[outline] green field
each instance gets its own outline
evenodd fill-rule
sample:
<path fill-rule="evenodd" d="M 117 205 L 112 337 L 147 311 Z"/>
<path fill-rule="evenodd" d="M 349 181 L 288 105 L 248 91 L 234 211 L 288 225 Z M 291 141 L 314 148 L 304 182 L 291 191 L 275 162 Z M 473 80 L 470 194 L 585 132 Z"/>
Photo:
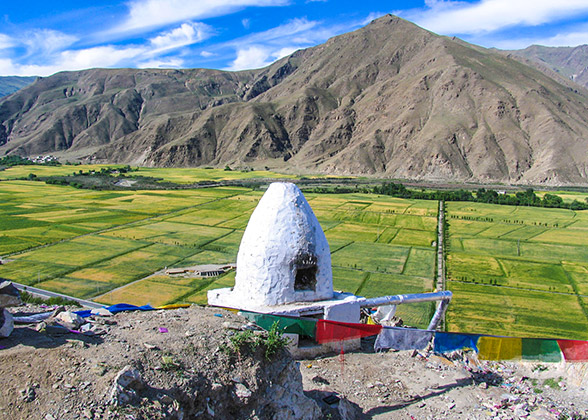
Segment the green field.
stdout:
<path fill-rule="evenodd" d="M 94 191 L 21 180 L 0 181 L 0 253 L 8 262 L 0 266 L 0 276 L 14 281 L 109 304 L 120 302 L 157 305 L 182 302 L 206 304 L 206 290 L 234 285 L 234 272 L 212 279 L 170 277 L 159 273 L 166 267 L 181 267 L 202 264 L 235 262 L 242 235 L 251 214 L 264 192 L 234 187 L 164 191 Z M 435 262 L 436 203 L 362 194 L 317 195 L 308 193 L 307 197 L 325 230 L 331 246 L 335 289 L 369 296 L 428 291 L 432 290 Z M 180 182 L 195 182 L 206 177 L 269 175 L 218 170 L 140 169 L 148 174 Z M 429 308 L 412 308 L 403 315 L 414 325 L 426 326 Z M 18 167 L 3 172 L 4 176 L 28 173 L 37 167 Z M 64 170 L 64 167 L 38 167 L 45 172 Z"/>
<path fill-rule="evenodd" d="M 448 288 L 455 293 L 447 318 L 449 330 L 520 336 L 573 338 L 588 339 L 588 307 L 585 302 L 588 290 L 588 211 L 579 211 L 466 203 L 446 203 L 449 239 L 446 246 Z"/>
<path fill-rule="evenodd" d="M 189 184 L 204 181 L 245 180 L 249 179 L 272 178 L 293 179 L 295 175 L 287 175 L 265 170 L 246 170 L 248 171 L 234 170 L 229 171 L 219 168 L 133 168 L 134 170 L 126 174 L 125 177 L 141 176 L 146 177 L 159 178 L 165 181 L 181 184 Z M 56 176 L 67 176 L 80 171 L 87 173 L 91 171 L 99 172 L 103 168 L 114 169 L 122 167 L 122 165 L 66 165 L 56 166 L 34 165 L 28 165 L 24 166 L 16 166 L 8 168 L 0 172 L 0 180 L 13 180 L 27 177 L 30 173 L 39 177 Z"/>
<path fill-rule="evenodd" d="M 0 277 L 108 304 L 120 302 L 156 305 L 181 302 L 205 304 L 207 290 L 233 285 L 235 272 L 207 279 L 164 276 L 164 268 L 216 263 L 235 263 L 240 241 L 250 216 L 264 192 L 240 187 L 227 187 L 184 190 L 94 191 L 21 180 L 0 181 L 0 252 L 5 262 L 0 268 Z M 578 211 L 452 202 L 446 204 L 448 238 L 446 242 L 447 288 L 455 293 L 447 317 L 449 331 L 588 339 L 588 211 Z M 410 200 L 367 194 L 310 194 L 306 197 L 324 229 L 330 245 L 335 289 L 369 297 L 434 290 L 435 248 L 438 203 L 434 201 Z M 267 173 L 228 171 L 217 169 L 142 169 L 136 172 L 184 183 L 206 180 L 275 176 Z M 399 314 L 409 325 L 426 326 L 432 305 L 428 305 L 399 307 Z M 89 170 L 101 167 L 27 167 L 11 168 L 0 173 L 5 179 L 38 169 L 47 173 L 75 168 Z M 569 193 L 569 199 L 581 198 L 580 194 Z"/>

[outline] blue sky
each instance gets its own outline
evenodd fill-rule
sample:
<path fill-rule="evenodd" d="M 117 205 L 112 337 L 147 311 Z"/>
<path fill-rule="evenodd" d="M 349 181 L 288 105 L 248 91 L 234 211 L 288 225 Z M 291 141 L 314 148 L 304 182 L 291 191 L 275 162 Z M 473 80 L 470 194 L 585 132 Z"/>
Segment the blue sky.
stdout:
<path fill-rule="evenodd" d="M 319 44 L 336 35 L 354 30 L 387 13 L 396 14 L 436 33 L 457 36 L 469 42 L 488 47 L 507 49 L 523 48 L 532 44 L 555 46 L 574 46 L 588 43 L 588 0 L 413 0 L 127 0 L 82 0 L 34 1 L 23 0 L 4 2 L 0 11 L 0 75 L 49 75 L 59 71 L 103 67 L 164 68 L 192 68 L 197 67 L 238 70 L 262 67 L 298 49 Z"/>

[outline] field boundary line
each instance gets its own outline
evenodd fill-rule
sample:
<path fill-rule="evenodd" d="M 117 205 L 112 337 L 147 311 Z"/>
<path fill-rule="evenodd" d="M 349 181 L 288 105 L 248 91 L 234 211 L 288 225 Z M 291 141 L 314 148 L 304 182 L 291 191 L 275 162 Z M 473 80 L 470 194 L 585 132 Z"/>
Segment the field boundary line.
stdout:
<path fill-rule="evenodd" d="M 563 270 L 576 296 L 580 307 L 583 313 L 587 320 L 588 320 L 588 309 L 582 299 L 576 282 L 569 273 L 565 270 Z"/>
<path fill-rule="evenodd" d="M 337 252 L 355 243 L 355 241 L 352 241 L 338 248 L 334 251 L 331 251 L 330 254 L 332 255 Z"/>
<path fill-rule="evenodd" d="M 528 291 L 548 294 L 552 294 L 574 296 L 588 298 L 588 295 L 583 295 L 572 292 L 561 292 L 544 290 L 527 288 L 518 287 L 505 285 L 477 283 L 459 280 L 448 280 L 448 282 L 463 284 L 466 284 L 474 286 L 494 287 L 499 288 L 504 288 L 514 290 Z"/>
<path fill-rule="evenodd" d="M 408 262 L 413 251 L 413 247 L 412 246 L 409 248 L 409 252 L 408 252 L 403 264 L 402 269 L 400 272 L 400 274 L 404 275 Z"/>
<path fill-rule="evenodd" d="M 354 294 L 357 295 L 359 295 L 367 282 L 370 278 L 371 277 L 371 273 L 370 272 L 366 272 L 360 284 L 356 290 Z"/>

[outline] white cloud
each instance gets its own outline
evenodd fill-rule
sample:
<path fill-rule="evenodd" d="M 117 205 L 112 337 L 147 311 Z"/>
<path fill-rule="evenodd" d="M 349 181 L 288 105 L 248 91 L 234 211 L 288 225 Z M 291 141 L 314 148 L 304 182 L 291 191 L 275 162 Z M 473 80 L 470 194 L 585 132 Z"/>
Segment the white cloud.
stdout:
<path fill-rule="evenodd" d="M 184 67 L 184 62 L 182 59 L 175 57 L 177 58 L 171 58 L 159 60 L 155 60 L 143 62 L 138 64 L 137 68 L 180 68 Z"/>
<path fill-rule="evenodd" d="M 584 27 L 582 31 L 575 31 L 567 33 L 561 33 L 549 38 L 541 40 L 537 40 L 535 43 L 542 45 L 549 46 L 576 46 L 586 44 L 588 44 L 588 28 Z"/>
<path fill-rule="evenodd" d="M 581 25 L 566 32 L 561 32 L 549 37 L 533 37 L 510 38 L 502 40 L 496 40 L 491 43 L 497 48 L 509 50 L 514 49 L 523 49 L 533 44 L 554 47 L 563 46 L 576 46 L 586 44 L 588 43 L 588 25 Z"/>
<path fill-rule="evenodd" d="M 241 20 L 242 25 L 245 29 L 249 29 L 250 25 L 250 19 L 246 18 Z"/>
<path fill-rule="evenodd" d="M 152 38 L 150 41 L 155 53 L 167 50 L 174 49 L 200 42 L 209 37 L 212 32 L 212 28 L 205 24 L 196 22 L 194 23 L 184 23 L 179 27 Z"/>
<path fill-rule="evenodd" d="M 134 65 L 134 61 L 144 53 L 144 49 L 137 47 L 124 47 L 120 48 L 113 46 L 102 46 L 85 49 L 77 50 L 67 50 L 46 58 L 43 60 L 46 64 L 41 65 L 37 64 L 23 64 L 17 63 L 10 59 L 0 59 L 0 74 L 8 74 L 22 76 L 47 76 L 64 70 L 73 71 L 99 67 L 121 67 Z"/>
<path fill-rule="evenodd" d="M 187 0 L 134 0 L 129 3 L 129 14 L 125 22 L 113 31 L 118 32 L 139 31 L 145 29 L 159 27 L 191 19 L 199 19 L 223 15 L 240 9 L 245 7 L 252 6 L 264 7 L 269 6 L 282 6 L 288 4 L 288 0 L 199 0 L 193 1 Z"/>
<path fill-rule="evenodd" d="M 560 20 L 569 17 L 574 17 L 584 13 L 588 13 L 588 2 L 584 0 L 480 0 L 473 3 L 448 0 L 428 0 L 426 9 L 415 9 L 401 14 L 406 18 L 413 21 L 427 29 L 443 34 L 475 34 L 495 31 L 516 25 L 523 26 L 536 26 Z"/>
<path fill-rule="evenodd" d="M 387 13 L 381 12 L 372 12 L 362 21 L 362 25 L 366 25 L 370 23 L 372 21 L 376 19 L 385 15 Z"/>
<path fill-rule="evenodd" d="M 276 60 L 278 60 L 291 54 L 301 48 L 297 47 L 284 47 L 277 51 L 273 53 L 272 52 L 272 57 Z"/>
<path fill-rule="evenodd" d="M 31 31 L 25 34 L 22 43 L 26 45 L 29 52 L 29 54 L 38 52 L 49 53 L 61 50 L 70 46 L 76 42 L 77 38 L 58 31 L 47 29 L 40 29 Z"/>
<path fill-rule="evenodd" d="M 67 67 L 72 70 L 77 70 L 98 67 L 111 67 L 123 65 L 130 62 L 145 52 L 144 48 L 134 47 L 126 47 L 118 48 L 114 46 L 100 46 L 86 49 L 64 51 L 59 55 L 59 59 L 63 64 L 68 63 Z"/>
<path fill-rule="evenodd" d="M 200 54 L 202 57 L 208 58 L 216 55 L 217 54 L 207 51 L 201 51 Z"/>
<path fill-rule="evenodd" d="M 264 67 L 290 54 L 299 49 L 315 45 L 326 40 L 331 37 L 361 26 L 363 20 L 355 22 L 347 22 L 330 26 L 322 26 L 322 22 L 309 20 L 305 18 L 300 18 L 291 20 L 284 24 L 265 31 L 251 34 L 226 43 L 218 47 L 221 49 L 226 47 L 233 48 L 236 52 L 236 57 L 226 69 L 232 71 Z"/>
<path fill-rule="evenodd" d="M 7 35 L 3 34 L 0 33 L 0 50 L 10 48 L 16 45 L 16 43 L 14 39 Z"/>
<path fill-rule="evenodd" d="M 300 19 L 293 19 L 284 24 L 268 30 L 266 31 L 255 33 L 233 41 L 236 44 L 242 44 L 262 42 L 264 43 L 273 42 L 284 43 L 284 41 L 291 40 L 291 36 L 303 34 L 312 35 L 308 32 L 321 23 L 318 21 L 310 21 L 304 17 Z"/>
<path fill-rule="evenodd" d="M 271 56 L 271 52 L 266 48 L 258 46 L 251 46 L 246 48 L 238 50 L 236 59 L 232 63 L 228 70 L 237 71 L 247 69 L 261 68 L 270 64 L 272 60 L 269 60 Z"/>

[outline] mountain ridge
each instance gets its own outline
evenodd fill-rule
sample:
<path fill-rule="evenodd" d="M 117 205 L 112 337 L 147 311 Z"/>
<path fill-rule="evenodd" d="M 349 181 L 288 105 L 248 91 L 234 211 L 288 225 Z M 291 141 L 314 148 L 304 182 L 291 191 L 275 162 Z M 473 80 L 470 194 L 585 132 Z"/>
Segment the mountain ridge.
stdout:
<path fill-rule="evenodd" d="M 296 52 L 263 69 L 234 72 L 201 69 L 167 70 L 99 69 L 62 73 L 43 79 L 0 102 L 0 153 L 37 154 L 49 152 L 96 162 L 112 162 L 151 166 L 260 165 L 296 171 L 418 179 L 560 185 L 586 183 L 588 174 L 588 92 L 573 89 L 510 57 L 455 39 L 436 35 L 400 18 L 389 15 L 371 22 L 364 28 L 329 39 L 326 43 Z"/>
<path fill-rule="evenodd" d="M 28 77 L 12 76 L 0 76 L 0 98 L 6 96 L 7 96 L 32 83 L 36 80 L 35 76 Z"/>
<path fill-rule="evenodd" d="M 540 69 L 545 68 L 588 89 L 588 44 L 572 47 L 550 47 L 538 45 L 533 45 L 521 50 L 511 50 L 506 52 L 530 61 Z"/>

